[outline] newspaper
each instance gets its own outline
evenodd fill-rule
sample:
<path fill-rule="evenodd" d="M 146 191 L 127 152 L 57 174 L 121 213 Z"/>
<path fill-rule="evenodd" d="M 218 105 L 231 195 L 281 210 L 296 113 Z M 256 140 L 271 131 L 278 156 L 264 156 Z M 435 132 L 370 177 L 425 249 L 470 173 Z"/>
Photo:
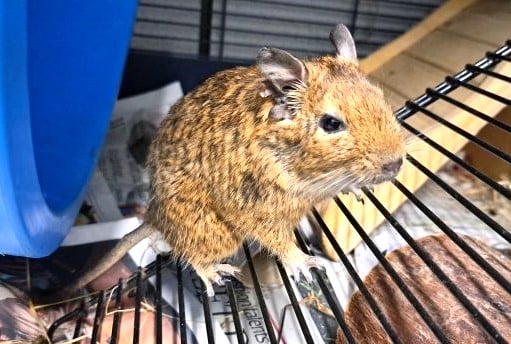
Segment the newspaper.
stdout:
<path fill-rule="evenodd" d="M 112 116 L 109 128 L 98 163 L 98 167 L 93 177 L 91 185 L 86 194 L 86 201 L 92 205 L 96 205 L 96 215 L 99 222 L 119 219 L 126 214 L 130 215 L 136 212 L 138 208 L 145 208 L 148 198 L 149 178 L 144 168 L 145 157 L 150 143 L 161 121 L 168 112 L 170 108 L 183 94 L 180 82 L 174 82 L 157 90 L 117 101 Z"/>

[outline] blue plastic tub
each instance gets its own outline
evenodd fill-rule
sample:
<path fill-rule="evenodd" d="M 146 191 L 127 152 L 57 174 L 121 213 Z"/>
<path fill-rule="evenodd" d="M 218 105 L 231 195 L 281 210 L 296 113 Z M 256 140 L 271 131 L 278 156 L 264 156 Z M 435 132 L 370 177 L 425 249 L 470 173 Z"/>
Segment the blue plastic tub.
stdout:
<path fill-rule="evenodd" d="M 106 131 L 118 90 L 136 12 L 137 0 L 14 0 L 0 2 L 0 242 L 0 253 L 33 257 L 46 256 L 56 249 L 68 232 L 79 209 L 85 188 L 95 165 Z"/>

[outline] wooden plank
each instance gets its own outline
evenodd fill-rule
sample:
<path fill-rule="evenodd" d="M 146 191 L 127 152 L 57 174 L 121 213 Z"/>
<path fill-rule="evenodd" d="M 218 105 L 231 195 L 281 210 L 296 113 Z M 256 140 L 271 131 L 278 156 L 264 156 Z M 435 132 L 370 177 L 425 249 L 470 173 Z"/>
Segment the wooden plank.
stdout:
<path fill-rule="evenodd" d="M 489 44 L 478 42 L 462 36 L 448 32 L 435 31 L 406 50 L 405 53 L 415 58 L 442 69 L 448 74 L 453 74 L 463 69 L 466 63 L 475 62 L 483 56 L 486 51 L 495 50 L 495 46 Z M 452 21 L 457 23 L 457 18 Z"/>
<path fill-rule="evenodd" d="M 335 202 L 331 201 L 323 204 L 320 208 L 321 215 L 341 246 L 346 251 L 351 251 L 361 240 L 356 232 L 337 208 Z M 370 232 L 383 222 L 383 216 L 368 202 L 364 205 L 356 201 L 353 196 L 340 195 L 341 199 L 366 231 Z M 458 108 L 450 108 L 445 104 L 438 103 L 436 110 L 441 115 L 446 115 L 451 123 L 473 134 L 477 133 L 488 123 L 476 117 L 471 115 Z M 449 159 L 435 150 L 421 140 L 417 140 L 413 146 L 413 152 L 409 153 L 432 171 L 438 171 Z M 427 136 L 451 152 L 457 152 L 466 144 L 467 140 L 444 126 L 434 125 L 428 132 Z M 480 110 L 490 116 L 496 116 L 505 106 L 501 103 L 479 94 L 462 90 L 457 96 L 458 98 L 464 95 L 463 103 L 467 105 Z M 375 193 L 377 197 L 390 212 L 394 211 L 407 199 L 391 185 L 393 184 L 387 183 L 375 187 Z M 427 181 L 427 177 L 409 163 L 405 163 L 398 179 L 413 193 Z M 491 78 L 486 78 L 480 86 L 489 91 L 507 97 L 511 97 L 511 87 L 505 82 Z M 321 241 L 324 252 L 332 259 L 337 260 L 337 256 L 325 236 L 321 236 Z M 501 64 L 495 71 L 507 75 L 511 75 L 511 64 Z M 443 106 L 448 113 L 439 112 Z M 425 116 L 418 114 L 411 117 L 419 116 Z"/>
<path fill-rule="evenodd" d="M 446 72 L 436 67 L 406 55 L 399 55 L 371 74 L 371 77 L 378 81 L 385 88 L 387 88 L 409 99 L 414 99 L 423 93 L 426 87 L 433 85 L 444 79 Z"/>
<path fill-rule="evenodd" d="M 472 11 L 467 11 L 462 13 L 453 20 L 447 22 L 438 29 L 440 30 L 466 36 L 496 47 L 503 45 L 506 40 L 511 38 L 511 12 L 498 12 L 497 8 L 495 8 L 495 13 L 487 14 L 472 13 Z M 511 6 L 511 1 L 508 2 Z"/>
<path fill-rule="evenodd" d="M 449 0 L 425 19 L 395 40 L 387 44 L 364 59 L 360 61 L 360 67 L 364 72 L 369 74 L 373 72 L 385 63 L 389 61 L 420 40 L 425 37 L 441 25 L 458 14 L 466 8 L 476 2 L 476 0 Z"/>
<path fill-rule="evenodd" d="M 496 13 L 511 13 L 511 1 L 507 0 L 484 0 L 476 3 L 471 7 L 471 12 L 487 15 L 492 15 Z"/>

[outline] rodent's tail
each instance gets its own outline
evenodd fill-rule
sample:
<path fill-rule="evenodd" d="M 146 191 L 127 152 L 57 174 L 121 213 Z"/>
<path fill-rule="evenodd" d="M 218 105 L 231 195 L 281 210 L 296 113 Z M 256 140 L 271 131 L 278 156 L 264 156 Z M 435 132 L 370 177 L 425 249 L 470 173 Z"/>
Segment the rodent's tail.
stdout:
<path fill-rule="evenodd" d="M 93 266 L 82 271 L 79 277 L 69 284 L 62 288 L 45 291 L 39 291 L 32 294 L 32 300 L 37 304 L 45 304 L 68 298 L 75 295 L 88 284 L 94 280 L 110 268 L 128 253 L 131 248 L 144 239 L 153 236 L 157 231 L 148 225 L 144 223 L 128 234 L 127 234 L 98 262 Z"/>

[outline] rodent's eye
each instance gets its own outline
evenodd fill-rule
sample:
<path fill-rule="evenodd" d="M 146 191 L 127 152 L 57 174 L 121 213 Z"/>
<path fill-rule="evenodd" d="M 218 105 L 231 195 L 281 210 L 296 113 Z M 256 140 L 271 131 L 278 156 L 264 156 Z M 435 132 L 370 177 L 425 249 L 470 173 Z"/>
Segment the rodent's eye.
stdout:
<path fill-rule="evenodd" d="M 319 125 L 325 132 L 329 133 L 333 133 L 341 131 L 345 129 L 346 127 L 345 123 L 341 120 L 333 116 L 327 114 L 323 114 L 320 119 L 319 121 Z"/>

